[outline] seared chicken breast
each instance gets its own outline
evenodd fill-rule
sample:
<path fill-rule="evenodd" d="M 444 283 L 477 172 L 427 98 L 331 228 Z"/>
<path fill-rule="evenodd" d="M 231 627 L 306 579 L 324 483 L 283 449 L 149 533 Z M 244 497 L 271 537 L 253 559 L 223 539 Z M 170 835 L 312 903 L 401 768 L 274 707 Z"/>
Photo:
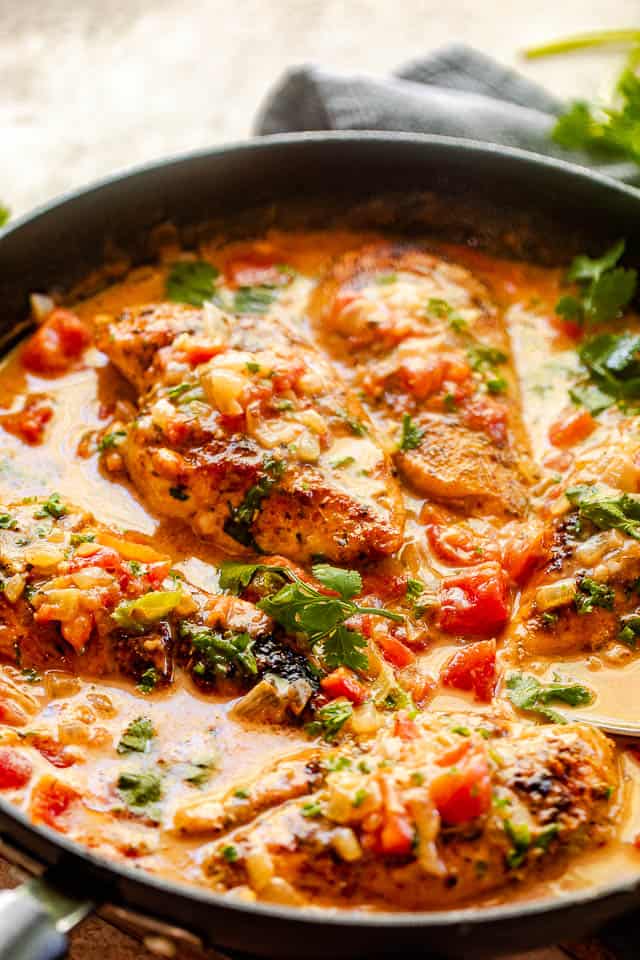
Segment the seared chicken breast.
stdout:
<path fill-rule="evenodd" d="M 366 903 L 387 909 L 424 909 L 448 907 L 566 864 L 567 858 L 583 847 L 604 843 L 613 831 L 617 804 L 618 775 L 612 742 L 597 731 L 574 724 L 534 727 L 495 716 L 423 714 L 412 720 L 403 714 L 372 740 L 316 751 L 285 761 L 279 779 L 271 774 L 270 788 L 259 779 L 223 796 L 202 798 L 177 813 L 176 828 L 183 832 L 225 834 L 211 846 L 203 867 L 216 890 L 292 904 L 339 902 L 346 907 Z"/>
<path fill-rule="evenodd" d="M 354 380 L 368 404 L 399 444 L 395 462 L 404 479 L 421 495 L 459 504 L 463 509 L 520 516 L 525 510 L 527 477 L 526 444 L 520 419 L 518 393 L 509 362 L 509 344 L 504 325 L 487 289 L 466 269 L 412 247 L 377 243 L 343 255 L 318 287 L 311 310 L 319 333 L 334 355 L 354 366 Z"/>
<path fill-rule="evenodd" d="M 99 344 L 138 389 L 150 383 L 156 384 L 140 398 L 140 415 L 129 425 L 122 449 L 130 477 L 149 505 L 160 514 L 185 519 L 198 534 L 214 541 L 231 553 L 243 547 L 281 553 L 299 561 L 321 556 L 342 562 L 392 554 L 400 546 L 403 526 L 402 499 L 389 462 L 358 399 L 346 387 L 326 359 L 289 325 L 264 316 L 230 317 L 211 305 L 198 309 L 164 304 L 125 312 L 101 331 Z M 176 314 L 172 338 L 169 333 L 172 310 Z"/>

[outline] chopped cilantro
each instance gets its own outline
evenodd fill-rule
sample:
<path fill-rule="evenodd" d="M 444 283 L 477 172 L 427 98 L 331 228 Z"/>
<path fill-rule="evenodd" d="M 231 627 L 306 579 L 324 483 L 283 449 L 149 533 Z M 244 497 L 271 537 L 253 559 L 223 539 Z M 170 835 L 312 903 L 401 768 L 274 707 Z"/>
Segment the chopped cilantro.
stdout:
<path fill-rule="evenodd" d="M 159 675 L 156 669 L 152 666 L 144 671 L 141 676 L 136 688 L 145 694 L 151 693 L 155 688 L 159 679 Z"/>
<path fill-rule="evenodd" d="M 139 717 L 130 723 L 125 730 L 117 746 L 117 752 L 121 754 L 129 752 L 147 752 L 150 746 L 151 741 L 155 735 L 155 731 L 151 719 L 144 717 Z"/>
<path fill-rule="evenodd" d="M 160 777 L 152 772 L 121 772 L 117 782 L 117 788 L 128 806 L 135 808 L 146 806 L 161 799 L 162 795 L 162 786 Z"/>
<path fill-rule="evenodd" d="M 359 788 L 356 792 L 353 799 L 352 804 L 353 808 L 358 808 L 363 805 L 368 796 L 368 791 L 363 788 Z"/>
<path fill-rule="evenodd" d="M 467 353 L 472 369 L 480 371 L 489 367 L 494 367 L 506 362 L 508 358 L 506 354 L 500 349 L 481 344 L 469 348 Z"/>
<path fill-rule="evenodd" d="M 557 313 L 564 318 L 586 326 L 609 322 L 617 318 L 633 297 L 637 283 L 637 272 L 632 269 L 626 269 L 616 265 L 624 252 L 625 244 L 624 240 L 620 240 L 609 249 L 598 259 L 592 259 L 584 255 L 578 256 L 573 260 L 567 275 L 567 281 L 578 283 L 579 291 L 578 296 L 568 295 L 562 296 L 555 307 Z"/>
<path fill-rule="evenodd" d="M 507 389 L 508 384 L 505 378 L 501 377 L 495 377 L 486 381 L 486 386 L 488 391 L 493 394 L 497 394 L 504 393 Z"/>
<path fill-rule="evenodd" d="M 222 856 L 226 862 L 231 863 L 235 863 L 239 859 L 239 855 L 237 849 L 234 845 L 225 845 L 221 850 Z"/>
<path fill-rule="evenodd" d="M 583 577 L 578 579 L 577 584 L 578 589 L 574 598 L 574 602 L 578 613 L 583 614 L 591 613 L 595 607 L 598 607 L 610 610 L 613 609 L 615 594 L 614 590 L 609 586 L 588 577 Z"/>
<path fill-rule="evenodd" d="M 637 642 L 640 635 L 640 616 L 636 613 L 621 617 L 620 624 L 620 628 L 618 636 L 619 640 L 634 650 L 637 648 Z"/>
<path fill-rule="evenodd" d="M 103 435 L 98 444 L 98 449 L 101 453 L 114 448 L 121 444 L 126 436 L 126 431 L 122 430 L 117 430 Z"/>
<path fill-rule="evenodd" d="M 336 699 L 323 706 L 316 712 L 314 721 L 308 724 L 305 729 L 311 735 L 322 735 L 327 742 L 331 742 L 336 739 L 343 727 L 352 716 L 353 708 L 351 703 L 345 699 Z"/>
<path fill-rule="evenodd" d="M 238 668 L 243 675 L 251 677 L 257 674 L 257 664 L 252 650 L 254 641 L 248 633 L 234 633 L 230 631 L 223 633 L 210 628 L 197 626 L 184 621 L 180 627 L 181 636 L 190 640 L 192 647 L 193 669 L 197 676 L 204 677 L 208 675 L 219 677 L 227 676 Z"/>
<path fill-rule="evenodd" d="M 193 261 L 180 261 L 173 264 L 168 275 L 166 283 L 166 290 L 168 298 L 172 301 L 186 303 L 196 306 L 201 306 L 206 301 L 214 300 L 215 291 L 215 281 L 219 274 L 218 270 L 211 264 L 205 261 L 195 260 Z"/>
<path fill-rule="evenodd" d="M 561 702 L 573 707 L 587 705 L 593 701 L 593 694 L 588 688 L 581 684 L 573 682 L 565 682 L 554 675 L 554 682 L 544 684 L 537 680 L 534 676 L 521 673 L 513 673 L 506 679 L 507 695 L 512 704 L 517 708 L 521 710 L 538 714 L 551 722 L 562 723 L 566 722 L 564 717 L 548 706 L 549 703 Z"/>
<path fill-rule="evenodd" d="M 310 819 L 319 817 L 322 813 L 322 807 L 318 801 L 311 801 L 302 805 L 301 812 L 304 817 Z"/>
<path fill-rule="evenodd" d="M 570 394 L 574 400 L 587 406 L 593 413 L 597 413 L 616 403 L 623 408 L 640 399 L 640 335 L 626 331 L 619 334 L 606 333 L 597 335 L 584 342 L 579 351 L 579 357 L 591 381 L 590 384 L 580 383 L 573 387 Z"/>
<path fill-rule="evenodd" d="M 331 466 L 336 469 L 343 468 L 352 464 L 355 463 L 355 458 L 352 456 L 346 456 L 342 458 L 331 463 Z"/>
<path fill-rule="evenodd" d="M 600 529 L 617 529 L 636 540 L 640 540 L 640 498 L 626 493 L 613 496 L 608 493 L 600 492 L 597 487 L 582 485 L 565 490 L 565 495 L 572 505 L 578 508 L 579 518 L 588 520 Z"/>
<path fill-rule="evenodd" d="M 248 489 L 239 505 L 235 506 L 229 503 L 229 516 L 225 521 L 223 527 L 225 533 L 244 546 L 255 547 L 251 528 L 259 514 L 262 504 L 282 477 L 286 468 L 285 462 L 271 457 L 265 457 L 263 464 L 264 474 L 255 484 Z"/>
<path fill-rule="evenodd" d="M 402 431 L 400 443 L 400 449 L 403 451 L 413 450 L 419 447 L 424 436 L 425 431 L 418 426 L 412 419 L 410 415 L 405 413 L 402 419 Z"/>
<path fill-rule="evenodd" d="M 61 502 L 60 493 L 54 492 L 49 497 L 41 506 L 40 510 L 34 514 L 34 518 L 43 518 L 47 516 L 58 519 L 67 513 L 67 507 Z"/>
<path fill-rule="evenodd" d="M 235 313 L 243 315 L 253 315 L 265 313 L 276 299 L 277 293 L 273 287 L 268 285 L 258 285 L 254 286 L 241 286 L 235 293 L 233 308 Z"/>
<path fill-rule="evenodd" d="M 9 530 L 16 530 L 18 527 L 17 521 L 8 513 L 3 513 L 5 514 L 0 514 L 0 529 Z"/>
<path fill-rule="evenodd" d="M 356 436 L 363 436 L 367 434 L 368 430 L 367 426 L 360 420 L 351 416 L 346 409 L 337 409 L 337 414 L 347 425 Z"/>

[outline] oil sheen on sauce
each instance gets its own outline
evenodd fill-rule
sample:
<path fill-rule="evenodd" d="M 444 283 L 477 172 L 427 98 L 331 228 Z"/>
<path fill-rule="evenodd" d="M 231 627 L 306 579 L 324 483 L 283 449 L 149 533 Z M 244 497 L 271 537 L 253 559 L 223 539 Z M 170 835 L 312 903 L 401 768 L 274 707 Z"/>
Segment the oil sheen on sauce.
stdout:
<path fill-rule="evenodd" d="M 0 366 L 2 413 L 18 407 L 23 392 L 46 392 L 54 400 L 55 414 L 43 445 L 31 447 L 0 430 L 0 503 L 58 491 L 105 522 L 147 535 L 155 546 L 177 558 L 176 565 L 192 583 L 214 590 L 221 556 L 182 525 L 154 518 L 130 486 L 101 472 L 95 457 L 81 458 L 76 451 L 84 433 L 101 426 L 101 408 L 131 391 L 98 350 L 88 351 L 83 368 L 52 380 L 25 373 L 14 352 Z M 171 691 L 142 698 L 130 686 L 103 679 L 99 685 L 86 682 L 69 699 L 45 701 L 39 718 L 44 724 L 65 706 L 86 702 L 87 696 L 108 692 L 116 715 L 99 717 L 111 749 L 91 754 L 99 761 L 73 766 L 73 783 L 86 795 L 100 794 L 100 783 L 113 780 L 123 763 L 111 747 L 125 723 L 143 713 L 154 721 L 164 763 L 175 766 L 188 763 L 195 754 L 215 758 L 215 788 L 249 775 L 273 758 L 289 754 L 309 741 L 292 731 L 241 727 L 227 715 L 232 703 L 197 693 L 191 685 L 174 686 Z M 489 258 L 465 247 L 443 247 L 487 282 L 505 311 L 519 380 L 526 428 L 535 459 L 541 461 L 548 451 L 548 427 L 566 402 L 567 384 L 576 363 L 575 350 L 549 322 L 560 284 L 560 271 Z M 638 875 L 640 854 L 632 844 L 640 829 L 640 766 L 621 750 L 625 779 L 623 820 L 618 839 L 605 848 L 580 855 L 558 878 L 530 884 L 515 893 L 516 898 L 554 897 Z M 118 819 L 106 825 L 97 806 L 94 818 L 89 810 L 83 820 L 83 842 L 98 853 L 121 856 L 132 834 L 145 851 L 135 864 L 178 880 L 204 884 L 198 862 L 203 840 L 181 840 L 153 826 Z M 539 660 L 526 666 L 541 677 L 561 668 L 596 691 L 596 702 L 581 712 L 636 721 L 640 660 L 621 667 L 595 655 L 557 663 Z M 279 310 L 294 317 L 306 300 L 318 274 L 333 256 L 373 237 L 335 232 L 272 236 L 298 274 Z M 164 297 L 164 270 L 146 266 L 134 271 L 123 281 L 73 306 L 83 318 Z M 424 547 L 424 531 L 417 520 L 422 502 L 407 494 L 409 521 L 401 559 L 415 577 L 439 571 Z M 428 709 L 474 709 L 473 701 L 464 694 L 439 692 Z M 453 644 L 439 643 L 423 655 L 434 674 L 455 648 Z M 185 787 L 176 782 L 169 792 L 167 817 L 185 795 Z M 511 889 L 485 902 L 496 904 L 515 897 Z M 348 380 L 350 368 L 345 364 L 341 371 Z M 588 443 L 598 443 L 597 431 Z"/>

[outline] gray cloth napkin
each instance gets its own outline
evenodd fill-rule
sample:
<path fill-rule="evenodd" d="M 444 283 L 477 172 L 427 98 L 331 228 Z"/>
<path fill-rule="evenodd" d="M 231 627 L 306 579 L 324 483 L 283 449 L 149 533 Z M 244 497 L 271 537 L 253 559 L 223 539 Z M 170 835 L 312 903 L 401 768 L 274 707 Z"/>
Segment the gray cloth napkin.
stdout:
<path fill-rule="evenodd" d="M 268 95 L 258 114 L 254 129 L 258 135 L 298 131 L 337 130 L 388 130 L 437 134 L 502 144 L 572 161 L 633 184 L 640 185 L 640 169 L 633 163 L 613 163 L 582 152 L 566 151 L 552 141 L 549 134 L 564 104 L 542 88 L 479 52 L 461 45 L 452 45 L 408 64 L 386 78 L 335 73 L 312 65 L 297 67 L 287 72 Z"/>

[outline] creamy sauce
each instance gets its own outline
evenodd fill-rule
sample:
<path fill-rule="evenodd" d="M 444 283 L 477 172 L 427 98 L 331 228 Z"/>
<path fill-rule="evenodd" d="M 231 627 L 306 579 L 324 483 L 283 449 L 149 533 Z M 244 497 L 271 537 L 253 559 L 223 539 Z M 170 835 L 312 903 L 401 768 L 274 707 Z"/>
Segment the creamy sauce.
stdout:
<path fill-rule="evenodd" d="M 109 680 L 83 684 L 74 696 L 52 701 L 39 683 L 30 688 L 41 704 L 32 725 L 49 724 L 61 712 L 87 706 L 93 692 L 107 693 L 113 703 L 113 716 L 96 716 L 95 722 L 106 730 L 104 748 L 92 751 L 90 762 L 76 764 L 65 772 L 93 809 L 83 823 L 88 845 L 111 857 L 134 845 L 136 865 L 194 883 L 204 884 L 200 869 L 203 837 L 176 843 L 170 832 L 127 819 L 113 821 L 102 813 L 100 798 L 123 767 L 144 769 L 146 758 L 117 756 L 113 747 L 127 722 L 143 713 L 151 718 L 158 733 L 154 757 L 171 772 L 165 817 L 168 823 L 178 803 L 197 792 L 182 779 L 179 771 L 197 755 L 212 760 L 211 786 L 222 787 L 250 774 L 272 758 L 286 755 L 308 742 L 304 734 L 276 729 L 243 728 L 228 716 L 232 702 L 199 693 L 191 683 L 181 682 L 168 693 L 142 697 L 128 685 Z M 49 495 L 53 489 L 114 527 L 146 535 L 159 550 L 167 550 L 190 581 L 208 590 L 216 589 L 220 553 L 190 532 L 184 525 L 152 516 L 129 484 L 106 474 L 95 456 L 80 457 L 76 454 L 84 433 L 104 427 L 105 413 L 119 398 L 132 397 L 130 388 L 96 349 L 89 350 L 81 368 L 57 378 L 39 377 L 22 370 L 17 351 L 3 361 L 0 371 L 2 414 L 19 408 L 24 393 L 47 393 L 56 409 L 42 445 L 30 446 L 0 429 L 0 501 L 9 502 L 27 496 Z M 553 308 L 560 288 L 560 272 L 486 258 L 464 248 L 443 247 L 490 285 L 506 314 L 519 379 L 525 423 L 535 460 L 540 464 L 552 451 L 548 439 L 549 426 L 567 403 L 567 388 L 576 369 L 576 350 L 552 325 Z M 505 892 L 486 902 L 494 903 L 518 897 L 556 896 L 638 875 L 640 854 L 632 844 L 640 829 L 640 764 L 624 753 L 625 791 L 619 838 L 605 848 L 577 856 L 559 877 Z M 581 709 L 581 714 L 636 721 L 640 661 L 631 658 L 622 668 L 598 654 L 558 661 L 538 660 L 527 668 L 544 677 L 558 671 L 586 683 L 597 695 L 593 705 Z M 371 238 L 365 235 L 312 233 L 268 236 L 298 274 L 279 307 L 285 316 L 298 321 L 316 278 L 336 255 Z M 146 267 L 73 308 L 89 322 L 99 313 L 115 313 L 126 306 L 163 299 L 166 269 Z M 447 569 L 430 555 L 419 515 L 422 501 L 406 493 L 410 512 L 401 557 L 412 576 L 437 576 Z M 477 709 L 470 695 L 440 689 L 430 704 L 430 709 Z M 433 675 L 459 645 L 441 641 L 422 655 L 421 669 Z M 202 252 L 220 265 L 230 251 L 213 248 Z M 597 442 L 606 423 L 585 443 L 587 448 Z M 345 363 L 340 370 L 347 379 L 352 374 Z M 345 473 L 346 485 L 359 482 Z"/>

